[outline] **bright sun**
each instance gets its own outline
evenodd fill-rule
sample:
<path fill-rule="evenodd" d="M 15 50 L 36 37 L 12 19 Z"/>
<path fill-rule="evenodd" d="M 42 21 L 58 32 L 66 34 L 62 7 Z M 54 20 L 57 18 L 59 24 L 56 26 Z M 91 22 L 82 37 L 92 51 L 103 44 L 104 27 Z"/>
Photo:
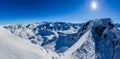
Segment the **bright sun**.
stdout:
<path fill-rule="evenodd" d="M 96 10 L 97 8 L 98 7 L 96 2 L 94 1 L 92 1 L 91 6 L 93 10 Z"/>

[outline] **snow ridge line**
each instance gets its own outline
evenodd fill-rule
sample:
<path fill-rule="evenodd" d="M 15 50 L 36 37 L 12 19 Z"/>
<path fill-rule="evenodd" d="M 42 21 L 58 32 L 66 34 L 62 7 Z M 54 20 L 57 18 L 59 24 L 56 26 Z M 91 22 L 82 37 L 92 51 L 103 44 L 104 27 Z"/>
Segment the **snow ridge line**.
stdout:
<path fill-rule="evenodd" d="M 91 32 L 91 29 L 87 31 L 75 44 L 62 54 L 66 55 L 69 54 L 70 54 L 74 52 L 79 48 L 80 48 L 85 41 L 86 41 L 89 36 Z"/>

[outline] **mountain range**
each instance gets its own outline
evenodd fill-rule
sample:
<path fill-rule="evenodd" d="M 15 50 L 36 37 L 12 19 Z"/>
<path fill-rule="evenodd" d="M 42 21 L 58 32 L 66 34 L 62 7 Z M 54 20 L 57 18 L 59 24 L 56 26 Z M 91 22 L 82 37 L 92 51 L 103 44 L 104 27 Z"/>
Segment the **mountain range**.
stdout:
<path fill-rule="evenodd" d="M 74 24 L 76 23 L 55 22 L 43 22 L 32 24 L 23 24 L 7 25 L 1 26 L 0 29 L 1 34 L 0 35 L 0 52 L 2 52 L 0 58 L 1 59 L 119 59 L 120 57 L 120 24 L 114 24 L 111 18 L 103 18 L 99 19 L 89 20 L 88 22 L 79 24 L 80 23 Z"/>

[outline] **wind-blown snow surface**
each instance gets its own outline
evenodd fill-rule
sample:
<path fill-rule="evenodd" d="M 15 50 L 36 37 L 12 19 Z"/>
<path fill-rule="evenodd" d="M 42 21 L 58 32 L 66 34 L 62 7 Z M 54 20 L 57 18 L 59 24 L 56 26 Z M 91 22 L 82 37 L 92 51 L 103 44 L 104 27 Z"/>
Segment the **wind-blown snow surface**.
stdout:
<path fill-rule="evenodd" d="M 10 33 L 10 37 L 9 36 L 7 37 L 11 38 L 10 42 L 9 42 L 8 38 L 5 38 L 6 36 L 1 36 L 0 38 L 2 37 L 4 38 L 5 39 L 0 41 L 3 41 L 5 44 L 7 41 L 12 46 L 11 44 L 14 44 L 20 43 L 21 51 L 20 49 L 21 54 L 19 55 L 22 55 L 22 48 L 23 48 L 29 53 L 30 53 L 30 57 L 32 54 L 33 58 L 35 57 L 38 53 L 39 58 L 42 59 L 50 59 L 48 58 L 57 59 L 119 59 L 120 57 L 120 30 L 118 29 L 119 27 L 114 25 L 112 22 L 113 21 L 109 18 L 105 18 L 101 19 L 91 20 L 82 25 L 80 24 L 63 23 L 59 22 L 51 23 L 44 22 L 46 23 L 41 23 L 25 25 L 11 25 L 5 26 L 3 27 L 9 30 L 16 35 L 22 38 L 24 38 L 28 39 L 33 43 L 41 46 L 36 46 L 30 43 L 31 42 L 27 43 L 23 41 L 25 40 L 18 38 L 14 38 L 15 36 Z M 12 48 L 14 51 L 18 51 L 19 51 L 19 49 L 17 50 L 18 46 L 16 44 L 15 46 L 15 50 L 14 49 L 14 47 Z M 28 48 L 24 47 L 24 46 L 28 45 L 32 47 L 27 49 Z M 5 32 L 5 34 L 9 32 L 10 31 L 2 31 L 0 32 Z M 31 51 L 29 49 L 36 50 L 31 52 L 33 52 L 34 53 L 28 52 Z M 18 42 L 16 43 L 10 43 L 12 41 Z M 12 39 L 11 37 L 12 35 L 13 37 Z M 27 55 L 28 56 L 29 55 L 25 54 L 23 55 Z M 8 41 L 4 40 L 7 39 Z M 8 47 L 7 45 L 4 46 Z M 25 58 L 29 59 L 27 57 Z M 28 42 L 27 39 L 26 41 Z M 50 48 L 50 52 L 49 50 Z M 35 58 L 37 59 L 37 57 Z M 3 46 L 3 43 L 2 44 Z M 35 56 L 34 55 L 35 53 Z"/>
<path fill-rule="evenodd" d="M 45 50 L 45 49 L 39 46 L 36 46 L 27 40 L 24 40 L 15 36 L 12 34 L 7 30 L 1 27 L 0 28 L 0 59 L 54 59 L 52 58 L 57 56 L 58 55 L 53 52 L 49 53 L 51 52 L 49 50 Z"/>

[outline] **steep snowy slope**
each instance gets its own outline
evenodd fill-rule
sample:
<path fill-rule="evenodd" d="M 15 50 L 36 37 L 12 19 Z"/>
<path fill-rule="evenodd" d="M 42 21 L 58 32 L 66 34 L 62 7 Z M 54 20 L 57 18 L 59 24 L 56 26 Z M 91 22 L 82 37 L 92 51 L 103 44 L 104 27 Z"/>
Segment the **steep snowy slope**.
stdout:
<path fill-rule="evenodd" d="M 1 27 L 0 28 L 0 59 L 52 59 L 56 57 L 58 55 L 53 52 L 48 51 L 50 50 L 46 50 L 39 46 L 36 46 L 27 40 L 24 40 L 13 35 L 7 30 Z"/>
<path fill-rule="evenodd" d="M 50 49 L 53 51 L 59 52 L 63 52 L 68 48 L 70 47 L 78 40 L 79 36 L 79 32 L 78 32 L 80 28 L 82 25 L 83 24 L 74 24 L 70 23 L 58 22 L 41 22 L 43 23 L 29 24 L 25 24 L 9 25 L 3 27 L 11 31 L 13 34 L 18 36 L 22 38 L 29 39 L 32 43 L 41 45 L 41 46 L 45 48 Z"/>
<path fill-rule="evenodd" d="M 91 32 L 91 30 L 90 30 L 86 32 L 75 44 L 72 44 L 74 45 L 69 48 L 68 49 L 68 50 L 64 52 L 65 56 L 66 54 L 70 54 L 77 50 L 80 46 L 81 47 L 84 42 L 88 39 Z"/>

